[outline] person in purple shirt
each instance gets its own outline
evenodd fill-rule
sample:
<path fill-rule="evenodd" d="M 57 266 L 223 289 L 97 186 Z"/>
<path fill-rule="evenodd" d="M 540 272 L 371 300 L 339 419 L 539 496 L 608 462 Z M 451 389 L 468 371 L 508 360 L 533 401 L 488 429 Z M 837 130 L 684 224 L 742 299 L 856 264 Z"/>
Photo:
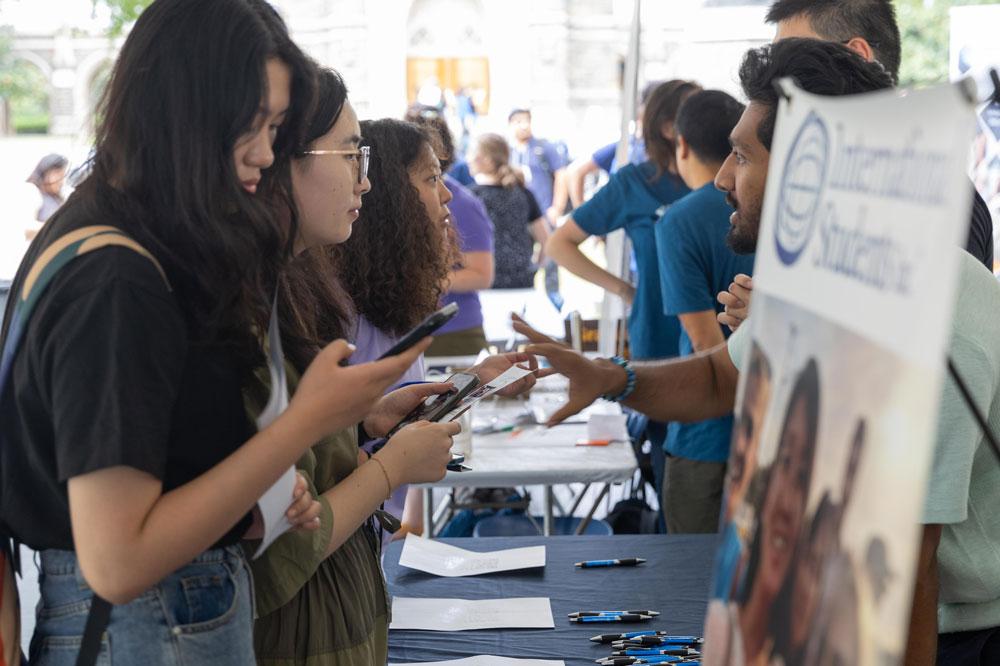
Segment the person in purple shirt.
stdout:
<path fill-rule="evenodd" d="M 453 356 L 476 355 L 489 345 L 483 327 L 483 316 L 478 290 L 491 288 L 494 278 L 494 231 L 492 222 L 482 202 L 471 192 L 449 175 L 444 175 L 444 183 L 453 196 L 448 205 L 451 223 L 457 235 L 461 257 L 449 273 L 446 283 L 447 290 L 440 302 L 441 306 L 454 302 L 459 306 L 459 313 L 435 334 L 434 344 L 425 352 L 429 356 Z M 439 113 L 429 113 L 421 107 L 411 107 L 403 118 L 425 128 L 438 143 L 435 148 L 443 171 L 447 172 L 455 159 L 454 141 L 446 122 Z"/>
<path fill-rule="evenodd" d="M 348 360 L 352 365 L 377 358 L 437 308 L 453 268 L 460 258 L 448 206 L 453 197 L 444 183 L 440 162 L 435 152 L 437 137 L 416 124 L 393 119 L 360 122 L 362 145 L 370 148 L 368 177 L 371 185 L 349 239 L 328 249 L 339 280 L 353 301 L 357 316 L 355 333 L 356 350 Z M 403 529 L 394 536 L 422 531 L 420 493 L 409 493 L 401 483 L 386 506 L 390 510 L 402 508 Z M 535 363 L 533 358 L 525 354 L 496 355 L 468 370 L 487 382 L 516 363 Z M 423 381 L 423 364 L 421 358 L 405 373 L 403 381 Z M 513 396 L 531 387 L 536 377 L 531 376 L 504 393 Z"/>
<path fill-rule="evenodd" d="M 477 291 L 491 287 L 494 278 L 493 235 L 493 224 L 482 202 L 466 188 L 446 175 L 443 180 L 453 196 L 449 205 L 452 223 L 458 236 L 461 259 L 448 275 L 448 291 L 442 298 L 441 305 L 454 302 L 459 305 L 459 313 L 437 332 L 433 345 L 425 353 L 429 356 L 477 355 L 482 349 L 489 347 L 483 326 L 483 312 Z"/>

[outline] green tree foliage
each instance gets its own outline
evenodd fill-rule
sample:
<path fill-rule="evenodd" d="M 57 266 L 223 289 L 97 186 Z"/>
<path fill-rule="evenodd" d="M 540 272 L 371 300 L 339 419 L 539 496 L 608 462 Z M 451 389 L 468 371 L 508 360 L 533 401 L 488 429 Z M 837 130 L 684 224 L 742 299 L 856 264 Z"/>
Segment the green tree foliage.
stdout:
<path fill-rule="evenodd" d="M 14 57 L 11 51 L 12 31 L 6 27 L 0 27 L 0 108 L 0 135 L 11 130 L 41 132 L 47 131 L 49 118 L 48 105 L 48 82 L 42 72 L 32 64 Z"/>
<path fill-rule="evenodd" d="M 929 85 L 948 81 L 948 74 L 950 29 L 949 10 L 953 6 L 988 4 L 996 4 L 996 0 L 895 0 L 896 10 L 902 38 L 902 60 L 900 72 L 900 85 L 909 87 Z"/>
<path fill-rule="evenodd" d="M 145 7 L 151 4 L 152 0 L 92 0 L 95 6 L 99 5 L 103 5 L 109 8 L 111 15 L 111 23 L 109 27 L 109 34 L 113 36 L 119 35 L 134 22 Z"/>
<path fill-rule="evenodd" d="M 30 82 L 25 79 L 23 68 L 17 67 L 18 63 L 11 54 L 12 31 L 7 27 L 0 27 L 0 98 L 9 100 L 30 92 L 28 87 Z"/>

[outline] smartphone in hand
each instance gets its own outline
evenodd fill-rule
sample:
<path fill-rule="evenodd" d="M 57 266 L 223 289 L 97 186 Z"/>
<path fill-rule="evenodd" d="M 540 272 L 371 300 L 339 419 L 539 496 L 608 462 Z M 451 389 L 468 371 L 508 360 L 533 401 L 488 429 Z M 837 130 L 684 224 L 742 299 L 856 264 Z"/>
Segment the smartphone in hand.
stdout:
<path fill-rule="evenodd" d="M 479 386 L 479 380 L 476 375 L 467 373 L 456 373 L 444 381 L 454 383 L 454 388 L 446 393 L 431 396 L 421 403 L 390 431 L 387 437 L 391 437 L 399 429 L 410 423 L 423 420 L 434 422 L 440 419 L 451 411 L 463 399 Z"/>
<path fill-rule="evenodd" d="M 423 339 L 431 334 L 453 318 L 459 311 L 458 303 L 450 303 L 429 316 L 401 339 L 390 349 L 381 355 L 378 360 L 403 353 Z"/>

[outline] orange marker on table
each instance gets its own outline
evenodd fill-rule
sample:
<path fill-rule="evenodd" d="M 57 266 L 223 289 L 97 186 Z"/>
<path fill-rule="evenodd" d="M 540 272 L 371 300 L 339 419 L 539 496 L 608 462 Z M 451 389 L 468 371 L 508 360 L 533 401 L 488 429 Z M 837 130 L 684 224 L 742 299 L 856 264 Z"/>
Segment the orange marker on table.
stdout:
<path fill-rule="evenodd" d="M 576 446 L 608 446 L 612 440 L 608 439 L 581 439 L 576 442 Z"/>

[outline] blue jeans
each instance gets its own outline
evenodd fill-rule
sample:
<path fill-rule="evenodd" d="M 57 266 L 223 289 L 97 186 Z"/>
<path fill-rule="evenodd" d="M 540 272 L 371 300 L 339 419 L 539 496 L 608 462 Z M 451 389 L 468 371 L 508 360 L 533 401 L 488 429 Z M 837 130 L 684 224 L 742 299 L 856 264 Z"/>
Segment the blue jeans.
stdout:
<path fill-rule="evenodd" d="M 254 664 L 252 633 L 253 611 L 252 587 L 248 565 L 239 546 L 205 552 L 191 563 L 174 572 L 128 604 L 113 606 L 109 625 L 102 639 L 98 665 L 122 664 L 167 665 L 209 664 L 213 666 Z M 40 552 L 40 600 L 36 610 L 37 624 L 31 641 L 29 659 L 32 666 L 72 666 L 76 660 L 93 594 L 80 572 L 75 552 L 49 550 Z"/>

